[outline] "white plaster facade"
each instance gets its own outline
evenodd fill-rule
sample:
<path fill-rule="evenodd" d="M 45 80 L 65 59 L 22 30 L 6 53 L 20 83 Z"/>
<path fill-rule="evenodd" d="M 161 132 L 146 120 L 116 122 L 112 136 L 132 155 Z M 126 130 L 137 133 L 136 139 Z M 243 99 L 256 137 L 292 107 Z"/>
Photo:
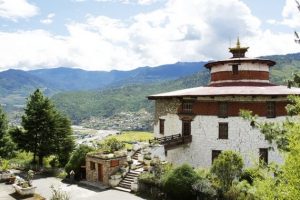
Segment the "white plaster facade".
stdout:
<path fill-rule="evenodd" d="M 263 63 L 257 63 L 245 62 L 247 63 L 243 63 L 239 64 L 239 70 L 248 71 L 264 71 L 269 72 L 269 66 L 267 64 Z M 219 72 L 224 71 L 232 71 L 232 64 L 239 62 L 237 61 L 231 63 L 216 65 L 215 66 L 211 68 L 211 73 Z"/>
<path fill-rule="evenodd" d="M 264 135 L 257 129 L 251 127 L 250 122 L 238 117 L 219 118 L 216 116 L 201 116 L 197 115 L 191 123 L 192 142 L 189 144 L 181 146 L 171 150 L 168 149 L 166 159 L 170 162 L 177 164 L 188 163 L 195 167 L 210 167 L 212 163 L 212 150 L 233 150 L 239 152 L 242 156 L 244 160 L 245 166 L 250 166 L 258 162 L 259 156 L 259 148 L 267 148 L 271 146 L 264 138 Z M 161 116 L 160 119 L 165 119 L 165 135 L 159 135 L 159 122 L 154 126 L 154 130 L 156 137 L 166 136 L 181 133 L 182 127 L 182 122 L 177 114 L 168 114 L 164 116 Z M 283 159 L 275 145 L 273 145 L 274 150 L 269 150 L 268 155 L 269 162 L 282 163 Z M 228 122 L 228 139 L 218 139 L 219 128 L 218 130 L 219 122 Z M 268 121 L 275 121 L 279 122 L 284 120 L 286 117 L 280 117 L 269 119 L 262 117 L 257 120 Z"/>

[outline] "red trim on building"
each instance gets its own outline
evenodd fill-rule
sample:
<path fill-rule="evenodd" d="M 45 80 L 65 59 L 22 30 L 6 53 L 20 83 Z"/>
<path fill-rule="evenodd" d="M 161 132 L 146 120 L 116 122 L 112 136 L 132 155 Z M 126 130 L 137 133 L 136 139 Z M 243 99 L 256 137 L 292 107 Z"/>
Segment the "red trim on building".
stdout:
<path fill-rule="evenodd" d="M 228 102 L 228 116 L 239 116 L 240 109 L 249 110 L 250 110 L 255 114 L 259 116 L 266 117 L 267 115 L 267 103 L 265 102 Z M 215 101 L 213 102 L 195 101 L 193 107 L 193 114 L 196 115 L 205 115 L 218 116 L 219 112 L 219 102 Z M 286 116 L 287 114 L 285 107 L 288 103 L 280 101 L 275 103 L 276 108 L 275 111 L 275 115 L 278 116 Z M 178 112 L 182 111 L 181 110 L 181 105 L 178 109 Z"/>
<path fill-rule="evenodd" d="M 211 73 L 211 81 L 215 81 L 230 80 L 269 80 L 269 72 L 265 71 L 238 71 L 238 74 L 233 74 L 233 72 L 231 71 L 223 71 L 219 72 Z"/>
<path fill-rule="evenodd" d="M 222 82 L 214 83 L 210 83 L 209 86 L 214 87 L 231 86 L 255 86 L 259 87 L 264 86 L 276 86 L 275 84 L 264 82 L 250 82 L 242 81 L 244 82 L 240 81 L 236 81 L 234 82 Z"/>

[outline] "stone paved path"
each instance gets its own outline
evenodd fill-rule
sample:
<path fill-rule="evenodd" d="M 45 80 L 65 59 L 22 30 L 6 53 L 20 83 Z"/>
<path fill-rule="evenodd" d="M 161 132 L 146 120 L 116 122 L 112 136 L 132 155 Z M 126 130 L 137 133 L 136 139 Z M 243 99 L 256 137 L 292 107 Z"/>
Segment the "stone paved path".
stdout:
<path fill-rule="evenodd" d="M 96 199 L 107 200 L 142 200 L 144 199 L 136 196 L 136 195 L 120 191 L 114 190 L 103 190 L 103 191 L 95 189 L 89 189 L 79 186 L 75 184 L 70 184 L 62 183 L 61 180 L 53 177 L 46 178 L 42 178 L 33 180 L 33 185 L 37 186 L 37 191 L 35 192 L 48 199 L 51 197 L 51 184 L 56 188 L 60 188 L 62 191 L 66 191 L 70 197 L 71 200 L 92 200 Z M 0 183 L 0 200 L 16 200 L 10 194 L 14 192 L 11 185 L 5 185 L 4 183 Z"/>

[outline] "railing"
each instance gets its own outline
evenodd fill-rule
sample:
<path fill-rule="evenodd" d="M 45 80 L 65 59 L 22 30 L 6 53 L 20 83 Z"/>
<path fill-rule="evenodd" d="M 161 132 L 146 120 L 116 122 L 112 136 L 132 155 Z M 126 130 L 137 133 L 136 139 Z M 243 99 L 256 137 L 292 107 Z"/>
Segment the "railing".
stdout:
<path fill-rule="evenodd" d="M 154 139 L 149 141 L 151 145 L 151 143 L 158 143 L 164 146 L 166 150 L 170 149 L 175 148 L 180 145 L 186 144 L 192 142 L 192 135 L 188 135 L 182 136 L 181 134 L 178 134 L 174 135 L 166 136 L 158 138 L 154 138 Z"/>

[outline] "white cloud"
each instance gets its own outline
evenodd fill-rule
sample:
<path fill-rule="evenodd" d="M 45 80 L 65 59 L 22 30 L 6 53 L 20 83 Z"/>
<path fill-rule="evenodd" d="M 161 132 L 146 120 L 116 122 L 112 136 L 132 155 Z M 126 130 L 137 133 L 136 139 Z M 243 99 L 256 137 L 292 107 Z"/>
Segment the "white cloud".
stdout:
<path fill-rule="evenodd" d="M 300 27 L 300 10 L 298 10 L 297 6 L 297 2 L 296 4 L 295 0 L 286 0 L 286 2 L 282 12 L 283 20 L 281 23 L 285 25 L 287 25 L 292 28 L 295 28 Z"/>
<path fill-rule="evenodd" d="M 53 23 L 53 19 L 55 16 L 55 14 L 53 13 L 49 13 L 51 14 L 48 14 L 46 18 L 39 21 L 44 24 L 49 24 Z"/>
<path fill-rule="evenodd" d="M 161 1 L 159 0 L 95 0 L 93 1 L 100 2 L 112 2 L 126 4 L 133 4 L 148 5 Z M 88 0 L 74 0 L 72 1 L 79 2 L 83 2 Z"/>
<path fill-rule="evenodd" d="M 0 32 L 0 57 L 2 70 L 10 67 L 21 68 L 32 68 L 66 66 L 72 66 L 92 70 L 104 70 L 119 69 L 124 70 L 146 65 L 153 66 L 180 61 L 195 61 L 226 58 L 230 56 L 228 52 L 229 41 L 235 41 L 236 37 L 240 36 L 242 44 L 250 45 L 249 56 L 255 56 L 296 52 L 300 49 L 293 41 L 293 36 L 281 33 L 275 34 L 268 30 L 263 30 L 259 19 L 252 15 L 250 10 L 245 4 L 238 0 L 221 0 L 217 1 L 205 0 L 191 0 L 187 1 L 177 0 L 169 0 L 164 7 L 147 13 L 139 14 L 130 19 L 114 19 L 104 16 L 96 16 L 88 15 L 85 22 L 81 23 L 74 22 L 67 25 L 69 35 L 62 37 L 40 30 L 12 33 Z"/>
<path fill-rule="evenodd" d="M 31 4 L 26 1 L 28 0 L 0 0 L 0 17 L 9 19 L 14 21 L 20 18 L 26 18 L 31 17 L 37 14 L 38 12 L 38 8 L 34 5 Z"/>

